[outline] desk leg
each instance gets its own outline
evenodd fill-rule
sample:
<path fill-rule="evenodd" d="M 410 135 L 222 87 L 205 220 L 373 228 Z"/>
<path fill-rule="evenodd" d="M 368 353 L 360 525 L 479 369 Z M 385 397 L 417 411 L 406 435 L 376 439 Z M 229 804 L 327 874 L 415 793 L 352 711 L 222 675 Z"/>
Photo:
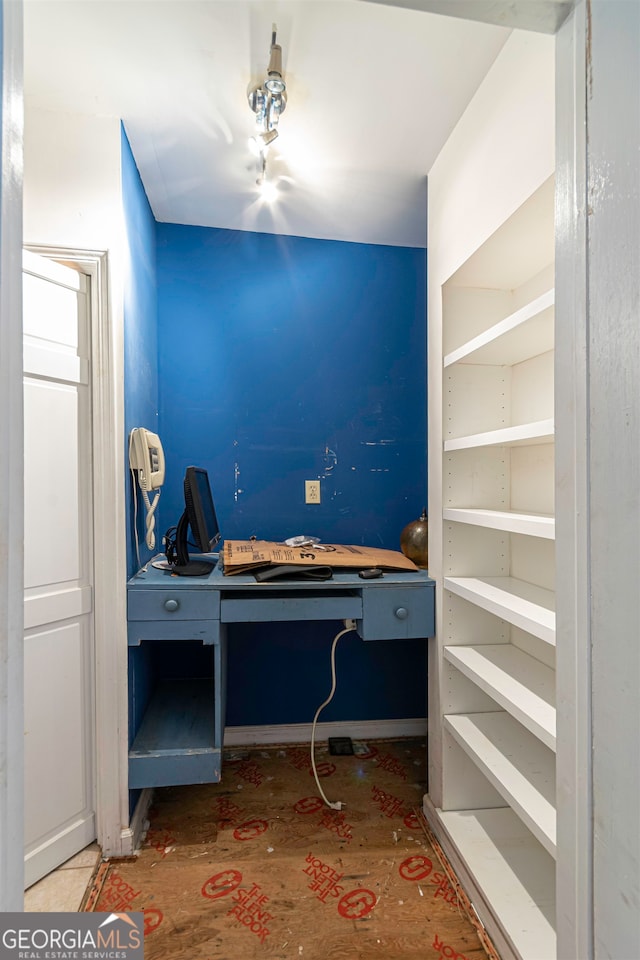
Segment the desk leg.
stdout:
<path fill-rule="evenodd" d="M 222 751 L 224 743 L 224 730 L 226 719 L 227 664 L 227 624 L 221 623 L 219 627 L 219 640 L 214 649 L 214 691 L 215 701 L 214 705 L 215 743 Z"/>

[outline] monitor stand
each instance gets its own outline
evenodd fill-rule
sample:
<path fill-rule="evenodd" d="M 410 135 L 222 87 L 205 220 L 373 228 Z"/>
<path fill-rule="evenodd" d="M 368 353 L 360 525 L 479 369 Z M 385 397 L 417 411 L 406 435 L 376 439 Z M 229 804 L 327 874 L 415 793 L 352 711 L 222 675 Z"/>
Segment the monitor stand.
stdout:
<path fill-rule="evenodd" d="M 216 564 L 206 561 L 191 560 L 184 564 L 172 564 L 171 569 L 172 573 L 181 576 L 207 576 L 214 568 Z"/>
<path fill-rule="evenodd" d="M 170 529 L 165 535 L 165 554 L 174 575 L 196 577 L 209 575 L 217 563 L 206 560 L 192 560 L 189 556 L 187 533 L 189 525 L 187 510 L 185 509 L 175 529 L 175 537 L 171 536 L 174 530 Z"/>

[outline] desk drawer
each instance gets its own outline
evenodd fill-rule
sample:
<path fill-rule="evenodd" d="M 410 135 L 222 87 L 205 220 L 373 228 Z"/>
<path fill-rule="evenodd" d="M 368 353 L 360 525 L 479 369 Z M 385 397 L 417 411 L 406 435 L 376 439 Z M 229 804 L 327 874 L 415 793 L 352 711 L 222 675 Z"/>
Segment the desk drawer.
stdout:
<path fill-rule="evenodd" d="M 332 593 L 328 590 L 314 591 L 295 590 L 290 591 L 274 589 L 266 587 L 264 595 L 257 595 L 255 590 L 246 593 L 236 592 L 222 595 L 220 614 L 221 622 L 225 623 L 242 622 L 261 622 L 358 619 L 362 616 L 362 599 L 358 593 L 344 591 Z"/>
<path fill-rule="evenodd" d="M 129 619 L 127 627 L 129 646 L 140 646 L 142 642 L 153 641 L 170 641 L 195 640 L 200 642 L 204 645 L 215 645 L 221 642 L 221 627 L 219 621 L 209 620 L 200 621 L 192 620 L 133 620 Z"/>
<path fill-rule="evenodd" d="M 180 588 L 176 589 L 148 590 L 140 589 L 128 590 L 128 617 L 129 621 L 162 620 L 219 620 L 220 612 L 219 592 Z"/>
<path fill-rule="evenodd" d="M 358 624 L 360 634 L 363 640 L 426 638 L 434 635 L 435 630 L 434 607 L 434 588 L 422 586 L 413 588 L 396 587 L 372 589 L 364 589 L 362 622 Z"/>

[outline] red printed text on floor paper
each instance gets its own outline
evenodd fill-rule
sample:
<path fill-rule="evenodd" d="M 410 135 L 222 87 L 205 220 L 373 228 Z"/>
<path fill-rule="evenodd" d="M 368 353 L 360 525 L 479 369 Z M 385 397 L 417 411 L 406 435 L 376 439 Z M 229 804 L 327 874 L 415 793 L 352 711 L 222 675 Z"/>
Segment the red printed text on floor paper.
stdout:
<path fill-rule="evenodd" d="M 259 787 L 264 781 L 264 775 L 259 766 L 256 762 L 247 760 L 239 763 L 233 768 L 235 773 L 245 781 Z"/>
<path fill-rule="evenodd" d="M 273 919 L 273 914 L 264 909 L 270 898 L 263 893 L 259 884 L 254 883 L 251 887 L 238 889 L 233 896 L 235 904 L 228 912 L 228 916 L 234 919 L 258 938 L 263 944 L 270 932 L 267 924 Z"/>
<path fill-rule="evenodd" d="M 203 896 L 209 899 L 215 900 L 226 896 L 235 890 L 242 881 L 242 875 L 237 869 L 228 869 L 212 876 L 204 883 L 201 892 Z"/>
<path fill-rule="evenodd" d="M 441 940 L 437 934 L 434 937 L 433 948 L 438 951 L 439 951 L 441 959 L 446 957 L 446 960 L 469 960 L 464 954 L 457 952 L 455 948 Z"/>
<path fill-rule="evenodd" d="M 265 832 L 268 828 L 268 822 L 263 820 L 255 819 L 241 824 L 234 830 L 233 835 L 235 839 L 243 841 L 253 839 Z"/>
<path fill-rule="evenodd" d="M 423 881 L 428 878 L 428 882 L 436 887 L 433 896 L 433 900 L 441 898 L 448 904 L 457 904 L 457 894 L 445 873 L 437 871 L 433 872 L 433 863 L 429 858 L 423 855 L 415 855 L 405 859 L 398 867 L 400 875 L 403 879 L 413 882 Z"/>
<path fill-rule="evenodd" d="M 145 908 L 143 917 L 144 919 L 144 936 L 147 937 L 159 927 L 163 919 L 163 913 L 157 909 Z"/>
<path fill-rule="evenodd" d="M 407 772 L 403 764 L 396 758 L 389 754 L 385 754 L 385 755 L 377 757 L 375 761 L 378 767 L 397 776 L 403 780 L 407 781 Z"/>
<path fill-rule="evenodd" d="M 390 818 L 401 815 L 405 802 L 403 799 L 387 793 L 374 785 L 372 788 L 372 796 L 374 801 L 385 815 Z"/>
<path fill-rule="evenodd" d="M 316 796 L 315 796 L 301 798 L 294 806 L 294 810 L 298 813 L 306 815 L 307 814 L 316 813 L 321 810 L 324 804 L 321 798 Z"/>
<path fill-rule="evenodd" d="M 345 918 L 354 920 L 361 919 L 373 910 L 376 904 L 377 900 L 376 894 L 371 890 L 364 888 L 360 888 L 351 891 L 343 896 L 339 902 L 337 907 L 339 914 Z"/>
<path fill-rule="evenodd" d="M 146 843 L 157 851 L 163 859 L 175 848 L 176 843 L 176 839 L 172 836 L 168 830 L 155 830 L 151 829 L 147 832 Z"/>
<path fill-rule="evenodd" d="M 245 815 L 241 808 L 234 803 L 227 797 L 218 797 L 215 802 L 215 811 L 217 815 L 218 822 L 218 826 L 221 830 L 237 821 Z"/>
<path fill-rule="evenodd" d="M 123 912 L 131 910 L 131 903 L 136 897 L 140 895 L 140 891 L 134 891 L 133 887 L 122 878 L 121 876 L 114 872 L 108 878 L 100 897 L 100 906 L 102 911 L 109 912 Z"/>
<path fill-rule="evenodd" d="M 320 826 L 334 833 L 340 838 L 344 840 L 348 843 L 353 839 L 352 825 L 346 822 L 346 816 L 344 813 L 331 810 L 325 810 L 322 815 L 319 822 Z"/>
<path fill-rule="evenodd" d="M 290 763 L 297 769 L 302 770 L 307 769 L 310 775 L 313 776 L 313 769 L 308 750 L 300 748 L 290 748 L 285 752 Z M 316 764 L 316 768 L 318 777 L 327 777 L 332 775 L 336 770 L 336 765 L 328 761 L 323 761 L 320 763 Z"/>
<path fill-rule="evenodd" d="M 425 879 L 431 874 L 433 867 L 432 861 L 428 857 L 421 855 L 415 855 L 407 858 L 401 863 L 398 869 L 401 876 L 405 879 L 411 881 L 419 881 Z"/>
<path fill-rule="evenodd" d="M 315 857 L 310 853 L 306 859 L 307 865 L 303 873 L 312 878 L 308 888 L 315 892 L 320 901 L 326 903 L 329 898 L 337 898 L 342 894 L 344 887 L 339 883 L 344 877 L 328 864 Z"/>

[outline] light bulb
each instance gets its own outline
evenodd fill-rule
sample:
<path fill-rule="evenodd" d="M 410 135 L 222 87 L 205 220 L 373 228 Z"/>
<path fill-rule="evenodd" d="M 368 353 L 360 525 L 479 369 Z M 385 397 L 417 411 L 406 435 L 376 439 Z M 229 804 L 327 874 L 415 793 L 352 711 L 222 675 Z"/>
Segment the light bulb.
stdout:
<path fill-rule="evenodd" d="M 278 193 L 277 188 L 274 182 L 263 178 L 259 185 L 261 198 L 264 202 L 269 203 L 273 202 L 276 198 Z"/>

